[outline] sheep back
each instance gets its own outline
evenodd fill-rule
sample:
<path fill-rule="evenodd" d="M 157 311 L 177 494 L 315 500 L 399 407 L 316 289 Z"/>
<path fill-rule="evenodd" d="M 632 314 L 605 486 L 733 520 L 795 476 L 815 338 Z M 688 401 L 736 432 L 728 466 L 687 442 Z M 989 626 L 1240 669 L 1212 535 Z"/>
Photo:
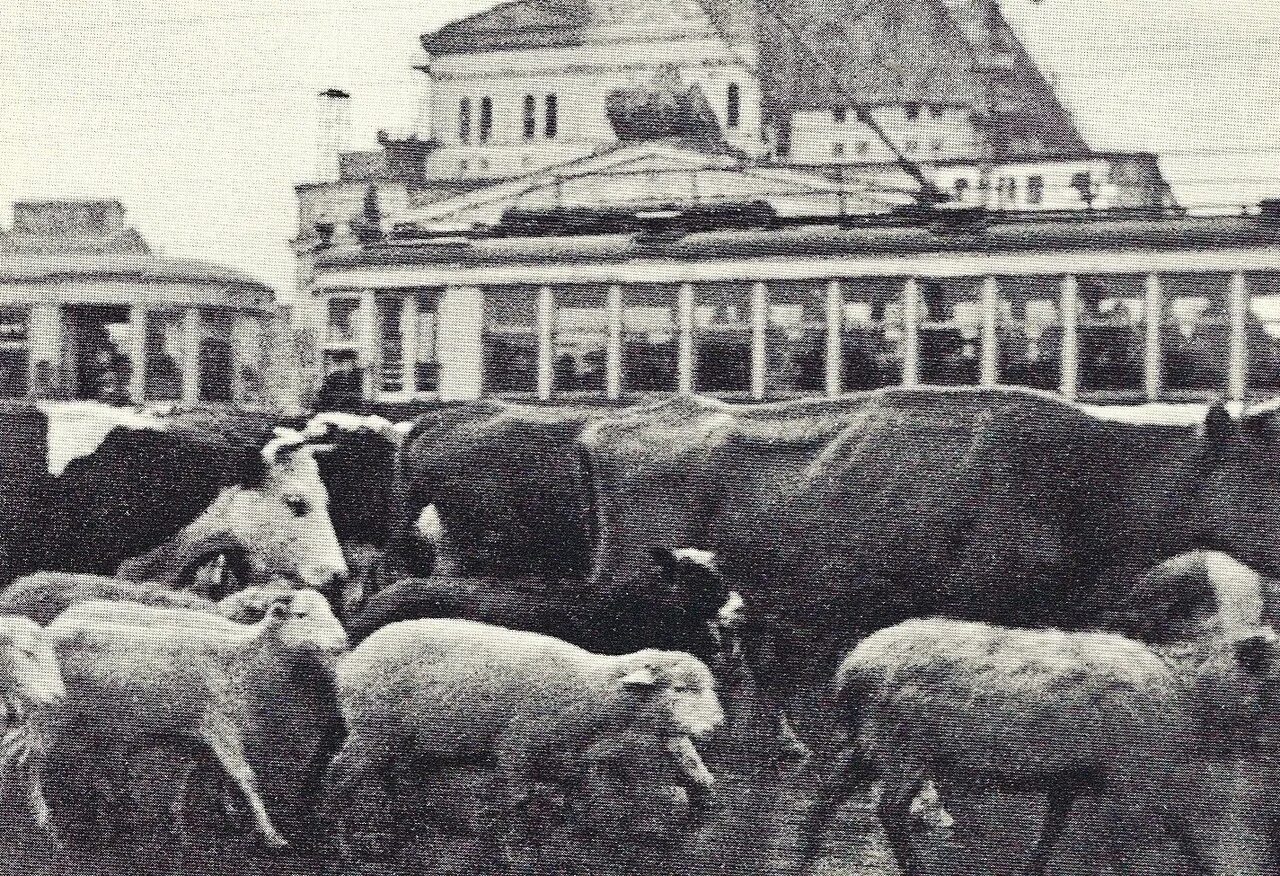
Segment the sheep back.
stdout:
<path fill-rule="evenodd" d="M 69 607 L 78 603 L 93 600 L 129 602 L 158 607 L 181 608 L 209 613 L 216 612 L 215 603 L 195 594 L 172 589 L 154 582 L 130 581 L 95 574 L 42 571 L 19 578 L 0 594 L 0 613 L 20 614 L 46 626 Z"/>
<path fill-rule="evenodd" d="M 1033 784 L 1050 775 L 1095 774 L 1128 757 L 1146 760 L 1163 755 L 1175 764 L 1188 745 L 1188 729 L 1180 687 L 1162 660 L 1143 645 L 1115 634 L 1010 629 L 936 618 L 911 620 L 868 636 L 844 659 L 836 675 L 837 688 L 851 711 L 851 728 L 863 753 L 882 769 L 905 763 L 928 765 L 934 775 L 957 763 L 966 772 Z"/>
<path fill-rule="evenodd" d="M 445 759 L 490 754 L 500 737 L 515 735 L 530 756 L 566 742 L 587 739 L 607 726 L 648 726 L 656 732 L 698 736 L 722 721 L 709 670 L 697 659 L 679 652 L 643 651 L 616 657 L 595 654 L 553 637 L 458 619 L 423 619 L 395 623 L 378 630 L 340 662 L 337 677 L 350 732 L 358 735 L 390 733 L 416 740 L 419 748 Z M 648 673 L 650 691 L 638 696 L 632 685 Z M 663 693 L 651 696 L 654 686 Z"/>

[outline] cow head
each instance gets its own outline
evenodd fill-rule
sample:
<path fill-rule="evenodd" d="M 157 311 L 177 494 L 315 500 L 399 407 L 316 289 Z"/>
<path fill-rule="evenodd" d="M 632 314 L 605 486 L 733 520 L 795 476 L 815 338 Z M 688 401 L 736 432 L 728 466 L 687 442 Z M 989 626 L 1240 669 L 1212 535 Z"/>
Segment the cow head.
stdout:
<path fill-rule="evenodd" d="M 289 429 L 276 429 L 276 435 L 261 449 L 250 452 L 240 484 L 224 489 L 204 513 L 183 530 L 182 537 L 194 544 L 230 542 L 242 547 L 245 564 L 255 578 L 279 577 L 294 580 L 328 594 L 349 574 L 347 565 L 329 514 L 327 490 L 322 482 L 315 455 L 329 449 L 328 445 L 311 443 L 306 435 Z"/>
<path fill-rule="evenodd" d="M 1280 413 L 1269 410 L 1237 419 L 1230 416 L 1220 403 L 1210 407 L 1205 421 L 1203 441 L 1204 464 L 1200 480 L 1200 525 L 1205 534 L 1206 546 L 1217 547 L 1265 575 L 1280 576 L 1280 461 Z"/>
<path fill-rule="evenodd" d="M 44 629 L 25 616 L 0 616 L 0 732 L 17 716 L 5 713 L 16 711 L 20 714 L 30 707 L 40 707 L 53 705 L 65 697 L 65 689 L 51 640 Z"/>
<path fill-rule="evenodd" d="M 651 547 L 648 552 L 657 570 L 656 603 L 665 609 L 663 622 L 674 635 L 668 644 L 691 652 L 718 667 L 728 658 L 738 654 L 737 632 L 741 622 L 745 604 L 740 594 L 730 589 L 725 581 L 713 552 L 691 547 L 677 548 Z"/>

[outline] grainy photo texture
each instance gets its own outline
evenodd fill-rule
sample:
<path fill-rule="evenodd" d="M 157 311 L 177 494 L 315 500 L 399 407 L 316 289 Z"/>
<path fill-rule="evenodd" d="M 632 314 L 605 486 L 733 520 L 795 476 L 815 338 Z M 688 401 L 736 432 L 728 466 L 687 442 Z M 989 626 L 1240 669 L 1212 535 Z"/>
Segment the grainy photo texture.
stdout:
<path fill-rule="evenodd" d="M 1274 876 L 1280 871 L 1280 13 L 1273 0 L 6 0 L 0 19 L 0 876 Z"/>

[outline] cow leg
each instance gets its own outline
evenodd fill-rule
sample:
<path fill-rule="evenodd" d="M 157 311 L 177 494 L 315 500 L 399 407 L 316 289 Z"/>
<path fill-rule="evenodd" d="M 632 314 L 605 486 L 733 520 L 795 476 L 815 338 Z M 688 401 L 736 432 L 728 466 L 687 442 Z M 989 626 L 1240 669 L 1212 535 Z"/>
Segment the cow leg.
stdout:
<path fill-rule="evenodd" d="M 925 781 L 917 775 L 902 775 L 884 782 L 877 810 L 878 816 L 896 860 L 904 876 L 919 876 L 920 871 L 916 863 L 911 843 L 910 810 L 913 801 Z"/>
<path fill-rule="evenodd" d="M 355 851 L 348 840 L 346 825 L 354 820 L 364 826 L 363 834 L 367 837 L 377 833 L 379 840 L 363 844 L 366 854 L 378 855 L 385 851 L 383 840 L 392 833 L 388 824 L 393 805 L 397 804 L 394 777 L 395 764 L 391 752 L 391 743 L 384 739 L 369 741 L 366 737 L 356 734 L 347 736 L 325 773 L 325 783 L 328 787 L 327 804 L 335 841 L 343 858 L 353 858 Z"/>
<path fill-rule="evenodd" d="M 256 825 L 267 844 L 272 847 L 282 847 L 288 844 L 274 827 L 256 787 L 253 771 L 246 761 L 240 739 L 232 727 L 215 727 L 203 728 L 199 736 L 208 746 L 223 769 L 239 789 L 251 811 Z"/>
<path fill-rule="evenodd" d="M 1062 784 L 1051 789 L 1048 794 L 1048 805 L 1040 836 L 1032 855 L 1028 870 L 1030 876 L 1043 876 L 1054 847 L 1064 832 L 1071 809 L 1080 792 L 1079 789 L 1067 784 Z"/>

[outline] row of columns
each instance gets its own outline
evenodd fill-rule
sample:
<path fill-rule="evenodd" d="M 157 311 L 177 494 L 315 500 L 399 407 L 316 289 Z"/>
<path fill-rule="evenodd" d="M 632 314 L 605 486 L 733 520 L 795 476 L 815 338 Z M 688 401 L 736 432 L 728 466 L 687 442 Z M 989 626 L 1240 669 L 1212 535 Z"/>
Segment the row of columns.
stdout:
<path fill-rule="evenodd" d="M 56 368 L 62 359 L 65 334 L 62 304 L 36 304 L 31 309 L 29 328 L 29 358 L 32 371 L 32 386 L 36 386 L 35 371 L 40 362 L 48 362 Z M 200 401 L 200 354 L 203 337 L 203 325 L 201 311 L 197 306 L 183 309 L 181 327 L 181 357 L 182 403 L 195 405 Z M 131 403 L 142 405 L 146 400 L 147 346 L 147 325 L 157 311 L 135 304 L 129 311 L 130 332 L 128 354 L 131 366 L 128 391 Z M 238 362 L 247 352 L 237 339 L 245 336 L 245 321 L 256 317 L 238 316 L 232 324 L 232 349 Z"/>
<path fill-rule="evenodd" d="M 1062 336 L 1059 391 L 1068 398 L 1077 397 L 1080 387 L 1079 283 L 1075 275 L 1062 276 L 1059 285 Z M 1244 398 L 1246 370 L 1245 327 L 1249 296 L 1244 273 L 1231 274 L 1228 297 L 1230 320 L 1227 393 L 1230 400 L 1238 401 Z M 1145 310 L 1144 395 L 1153 402 L 1161 396 L 1161 321 L 1164 299 L 1163 284 L 1158 274 L 1145 277 Z M 979 300 L 981 348 L 979 383 L 985 387 L 999 384 L 998 332 L 1001 306 L 999 281 L 994 277 L 983 278 Z M 842 340 L 845 303 L 841 281 L 831 281 L 826 288 L 825 390 L 833 397 L 842 393 Z M 554 373 L 555 310 L 554 291 L 549 286 L 540 289 L 535 319 L 538 344 L 536 394 L 544 401 L 552 397 Z M 910 387 L 920 384 L 919 334 L 921 329 L 922 298 L 918 279 L 906 278 L 903 291 L 902 385 Z M 683 284 L 677 296 L 677 393 L 690 394 L 695 390 L 694 337 L 695 292 L 692 284 Z M 758 282 L 751 287 L 750 316 L 751 342 L 750 396 L 762 400 L 766 392 L 766 337 L 769 307 L 767 284 Z M 606 396 L 618 400 L 622 389 L 623 288 L 614 284 L 606 292 Z"/>

